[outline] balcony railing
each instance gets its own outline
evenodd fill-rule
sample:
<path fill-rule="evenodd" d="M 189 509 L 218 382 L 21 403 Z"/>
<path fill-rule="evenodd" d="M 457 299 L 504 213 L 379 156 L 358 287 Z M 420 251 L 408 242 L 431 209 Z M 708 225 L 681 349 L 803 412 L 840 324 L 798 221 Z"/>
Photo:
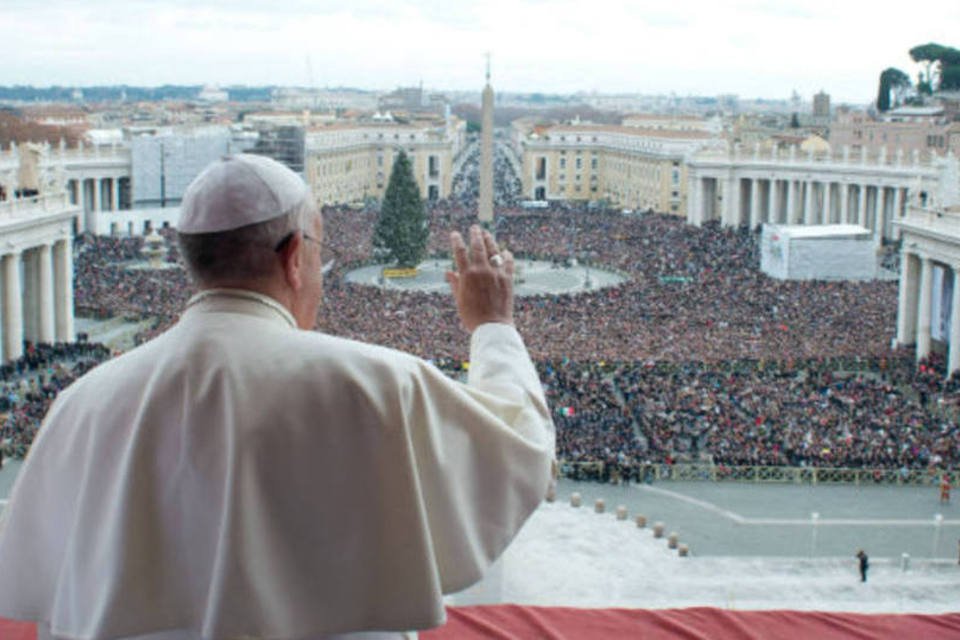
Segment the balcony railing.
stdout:
<path fill-rule="evenodd" d="M 59 211 L 74 206 L 69 203 L 67 191 L 22 198 L 12 198 L 0 202 L 0 218 L 24 217 L 32 213 L 40 212 Z"/>

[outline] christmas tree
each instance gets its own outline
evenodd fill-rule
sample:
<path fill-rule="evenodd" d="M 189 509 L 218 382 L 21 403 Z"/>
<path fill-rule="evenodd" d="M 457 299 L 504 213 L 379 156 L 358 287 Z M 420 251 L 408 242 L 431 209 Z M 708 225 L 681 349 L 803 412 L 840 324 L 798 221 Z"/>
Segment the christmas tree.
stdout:
<path fill-rule="evenodd" d="M 373 242 L 375 251 L 386 256 L 388 261 L 401 268 L 415 268 L 424 257 L 429 233 L 425 212 L 418 185 L 414 177 L 410 160 L 404 152 L 400 151 L 393 165 L 374 234 Z"/>

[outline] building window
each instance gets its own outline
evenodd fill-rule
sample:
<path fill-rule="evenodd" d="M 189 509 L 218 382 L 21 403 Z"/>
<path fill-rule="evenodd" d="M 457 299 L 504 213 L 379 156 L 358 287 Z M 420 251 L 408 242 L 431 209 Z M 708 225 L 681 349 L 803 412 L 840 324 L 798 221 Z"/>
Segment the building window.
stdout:
<path fill-rule="evenodd" d="M 536 161 L 536 171 L 535 176 L 537 180 L 543 180 L 546 178 L 547 164 L 547 159 L 544 157 L 539 157 Z"/>
<path fill-rule="evenodd" d="M 561 157 L 559 161 L 559 168 L 561 169 L 565 169 L 566 167 L 566 158 L 562 157 Z"/>
<path fill-rule="evenodd" d="M 595 170 L 598 168 L 598 158 L 594 156 L 591 160 L 591 168 Z"/>
<path fill-rule="evenodd" d="M 582 168 L 582 158 L 578 157 L 576 159 L 576 169 L 578 169 L 578 170 Z"/>

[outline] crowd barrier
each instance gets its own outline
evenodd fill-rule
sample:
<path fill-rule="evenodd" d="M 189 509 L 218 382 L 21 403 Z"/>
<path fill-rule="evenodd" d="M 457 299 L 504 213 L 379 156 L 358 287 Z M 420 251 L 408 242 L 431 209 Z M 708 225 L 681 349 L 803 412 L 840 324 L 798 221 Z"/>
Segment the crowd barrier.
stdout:
<path fill-rule="evenodd" d="M 859 468 L 803 467 L 775 466 L 734 466 L 684 463 L 670 464 L 658 464 L 643 463 L 624 465 L 599 462 L 573 462 L 560 460 L 561 476 L 578 480 L 595 480 L 614 483 L 625 482 L 682 481 L 738 482 L 775 484 L 832 484 L 859 485 L 873 484 L 916 485 L 939 485 L 944 472 L 948 475 L 952 486 L 956 486 L 960 480 L 960 472 L 934 468 L 912 469 Z"/>

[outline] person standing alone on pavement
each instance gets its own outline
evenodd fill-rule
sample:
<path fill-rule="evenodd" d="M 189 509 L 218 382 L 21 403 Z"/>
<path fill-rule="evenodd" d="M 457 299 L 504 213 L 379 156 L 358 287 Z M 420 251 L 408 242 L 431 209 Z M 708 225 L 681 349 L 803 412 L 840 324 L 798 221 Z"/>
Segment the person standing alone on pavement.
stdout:
<path fill-rule="evenodd" d="M 869 566 L 869 559 L 867 555 L 861 548 L 857 553 L 856 557 L 859 561 L 859 570 L 861 578 L 861 582 L 865 583 L 867 580 L 867 573 Z"/>

